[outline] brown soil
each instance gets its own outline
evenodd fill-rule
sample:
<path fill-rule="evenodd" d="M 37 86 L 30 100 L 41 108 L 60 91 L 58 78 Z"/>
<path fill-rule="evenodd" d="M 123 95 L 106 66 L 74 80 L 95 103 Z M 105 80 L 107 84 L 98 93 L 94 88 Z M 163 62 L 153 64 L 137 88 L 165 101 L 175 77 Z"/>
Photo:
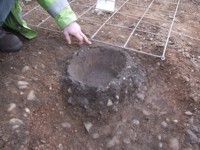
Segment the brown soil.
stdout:
<path fill-rule="evenodd" d="M 66 77 L 66 69 L 69 62 L 74 54 L 83 50 L 100 48 L 107 49 L 116 49 L 116 48 L 93 42 L 92 46 L 84 45 L 80 46 L 76 44 L 68 46 L 62 34 L 58 32 L 54 32 L 36 28 L 39 34 L 38 37 L 30 41 L 24 40 L 24 45 L 20 52 L 10 54 L 0 53 L 0 66 L 1 70 L 0 75 L 0 150 L 7 150 L 104 150 L 108 149 L 117 150 L 156 150 L 160 149 L 169 150 L 200 150 L 200 44 L 200 40 L 181 35 L 186 34 L 196 38 L 200 38 L 200 33 L 199 29 L 200 21 L 200 8 L 199 1 L 191 0 L 182 0 L 176 21 L 173 30 L 168 47 L 166 61 L 161 61 L 160 59 L 140 54 L 136 54 L 131 51 L 127 51 L 132 58 L 132 61 L 140 65 L 145 74 L 146 87 L 137 92 L 136 95 L 125 100 L 119 96 L 120 102 L 109 105 L 107 109 L 100 110 L 88 109 L 75 104 L 67 97 L 70 93 L 77 92 L 65 86 L 68 86 L 63 82 Z M 127 33 L 131 29 L 129 25 L 134 25 L 134 21 L 138 19 L 135 13 L 135 19 L 131 22 L 124 22 L 124 25 L 128 27 L 122 29 L 117 27 L 111 28 L 107 25 L 97 34 L 97 38 L 118 44 L 122 44 Z M 147 50 L 159 52 L 159 46 L 164 46 L 158 42 L 163 38 L 157 39 L 153 37 L 149 37 L 138 30 L 138 34 L 133 36 L 128 46 L 136 46 L 142 50 Z M 79 20 L 84 32 L 89 36 L 93 35 L 96 30 L 98 23 L 105 19 L 104 15 L 95 20 L 97 23 L 90 23 L 91 27 L 86 26 L 88 22 L 84 20 Z M 146 28 L 164 37 L 164 31 L 150 26 Z M 30 2 L 23 6 L 26 12 L 37 4 L 33 2 Z M 158 10 L 152 10 L 151 17 L 157 17 Z M 30 23 L 34 23 L 35 15 L 28 19 Z M 47 27 L 56 27 L 54 23 L 50 21 Z M 174 7 L 170 5 L 164 8 L 170 11 Z M 165 13 L 161 13 L 158 17 L 165 18 Z M 118 22 L 115 17 L 110 23 Z M 163 22 L 162 26 L 165 27 L 169 25 Z M 124 19 L 118 15 L 119 21 Z M 155 20 L 151 24 L 159 24 Z M 28 82 L 21 85 L 22 80 Z M 124 11 L 129 10 L 126 5 Z M 145 6 L 149 1 L 145 1 Z M 41 21 L 44 19 L 40 16 Z M 141 26 L 141 30 L 145 29 Z M 82 0 L 79 3 L 85 2 Z M 159 0 L 156 6 L 159 5 Z M 125 50 L 117 48 L 119 50 Z"/>

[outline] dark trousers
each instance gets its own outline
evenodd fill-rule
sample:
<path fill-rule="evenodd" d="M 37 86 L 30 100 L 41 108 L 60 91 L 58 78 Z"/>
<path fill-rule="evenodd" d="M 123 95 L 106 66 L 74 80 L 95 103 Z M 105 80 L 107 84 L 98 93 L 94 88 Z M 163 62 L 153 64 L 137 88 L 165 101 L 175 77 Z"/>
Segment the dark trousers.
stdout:
<path fill-rule="evenodd" d="M 7 17 L 14 5 L 16 1 L 17 0 L 0 0 L 0 26 L 3 24 Z"/>

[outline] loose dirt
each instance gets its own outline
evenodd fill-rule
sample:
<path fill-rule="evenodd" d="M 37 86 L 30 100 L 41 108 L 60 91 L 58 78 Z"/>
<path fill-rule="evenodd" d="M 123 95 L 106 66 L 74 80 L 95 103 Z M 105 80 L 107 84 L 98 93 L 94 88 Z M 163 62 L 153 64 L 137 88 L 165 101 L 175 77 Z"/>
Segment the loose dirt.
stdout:
<path fill-rule="evenodd" d="M 123 101 L 120 96 L 115 98 L 122 101 L 116 104 L 108 101 L 107 109 L 98 110 L 92 109 L 79 105 L 73 103 L 73 99 L 69 99 L 68 94 L 78 92 L 68 88 L 64 81 L 67 74 L 66 70 L 68 63 L 72 58 L 74 54 L 82 50 L 103 48 L 116 50 L 116 48 L 94 42 L 91 46 L 75 44 L 68 46 L 62 34 L 41 29 L 37 29 L 38 33 L 38 37 L 30 41 L 22 39 L 24 41 L 24 45 L 20 52 L 9 54 L 0 53 L 0 102 L 0 149 L 5 150 L 102 150 L 156 150 L 160 149 L 169 150 L 200 150 L 200 44 L 200 40 L 195 38 L 200 38 L 200 33 L 199 29 L 200 21 L 200 11 L 199 1 L 186 0 L 182 0 L 181 4 L 175 24 L 170 40 L 165 61 L 152 57 L 127 51 L 133 62 L 137 62 L 144 71 L 147 85 L 133 96 Z M 98 36 L 109 40 L 120 43 L 122 38 L 118 40 L 117 32 L 113 29 L 116 39 L 105 37 L 101 34 Z M 83 31 L 89 35 L 93 32 L 93 28 L 83 28 Z M 24 8 L 32 7 L 36 4 L 30 1 Z M 194 38 L 181 35 L 186 34 Z M 94 29 L 98 26 L 94 25 Z M 111 30 L 108 25 L 108 30 Z"/>

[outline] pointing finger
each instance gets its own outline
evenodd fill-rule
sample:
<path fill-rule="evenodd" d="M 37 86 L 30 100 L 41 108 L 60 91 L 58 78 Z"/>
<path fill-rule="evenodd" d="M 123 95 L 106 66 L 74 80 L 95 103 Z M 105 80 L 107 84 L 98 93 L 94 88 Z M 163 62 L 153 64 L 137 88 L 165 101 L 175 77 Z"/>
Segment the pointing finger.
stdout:
<path fill-rule="evenodd" d="M 69 34 L 65 34 L 65 38 L 66 38 L 68 44 L 71 44 L 71 39 Z"/>
<path fill-rule="evenodd" d="M 80 35 L 82 36 L 84 40 L 87 44 L 91 44 L 91 43 L 88 39 L 85 34 L 82 33 L 82 31 L 80 31 Z"/>

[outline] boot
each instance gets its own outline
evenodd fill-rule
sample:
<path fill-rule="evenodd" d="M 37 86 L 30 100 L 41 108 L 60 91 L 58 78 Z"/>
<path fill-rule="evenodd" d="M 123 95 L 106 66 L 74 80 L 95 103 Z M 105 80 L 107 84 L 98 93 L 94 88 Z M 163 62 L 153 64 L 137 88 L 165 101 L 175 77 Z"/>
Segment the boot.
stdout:
<path fill-rule="evenodd" d="M 5 31 L 0 25 L 0 52 L 15 52 L 19 50 L 22 46 L 22 43 L 19 38 L 15 35 Z"/>

